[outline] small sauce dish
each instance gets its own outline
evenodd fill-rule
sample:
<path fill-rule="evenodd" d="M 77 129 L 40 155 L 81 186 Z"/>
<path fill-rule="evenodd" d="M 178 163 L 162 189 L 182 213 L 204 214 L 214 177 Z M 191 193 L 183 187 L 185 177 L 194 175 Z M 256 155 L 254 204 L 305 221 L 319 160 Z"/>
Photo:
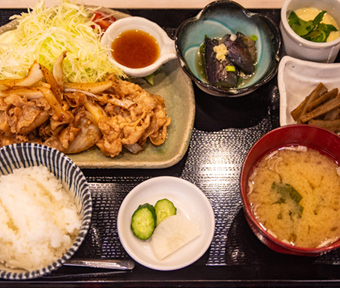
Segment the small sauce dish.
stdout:
<path fill-rule="evenodd" d="M 118 20 L 112 24 L 110 26 L 105 32 L 101 41 L 103 45 L 107 46 L 108 50 L 109 60 L 114 64 L 125 72 L 125 74 L 131 77 L 144 77 L 149 75 L 156 71 L 161 65 L 172 59 L 177 58 L 174 42 L 160 26 L 153 22 L 145 18 L 139 17 L 127 17 Z M 149 34 L 152 39 L 153 36 L 159 47 L 159 54 L 156 60 L 152 63 L 144 67 L 136 68 L 128 67 L 120 63 L 113 57 L 112 48 L 112 43 L 126 31 L 139 31 L 143 33 Z"/>

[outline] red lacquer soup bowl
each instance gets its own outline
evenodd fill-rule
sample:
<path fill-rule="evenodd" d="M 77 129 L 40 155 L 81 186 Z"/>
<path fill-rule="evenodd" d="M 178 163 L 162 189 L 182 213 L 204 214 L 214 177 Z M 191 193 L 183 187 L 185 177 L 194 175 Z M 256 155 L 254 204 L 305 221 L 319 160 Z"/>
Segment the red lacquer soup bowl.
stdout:
<path fill-rule="evenodd" d="M 280 148 L 288 146 L 305 146 L 312 149 L 317 150 L 321 153 L 327 155 L 335 160 L 339 165 L 340 161 L 340 137 L 336 134 L 327 130 L 314 126 L 301 124 L 301 125 L 296 124 L 294 125 L 289 125 L 277 128 L 271 131 L 266 134 L 256 142 L 247 155 L 242 168 L 240 182 L 243 207 L 246 219 L 251 229 L 261 242 L 276 252 L 304 256 L 318 256 L 340 247 L 340 239 L 328 245 L 317 248 L 305 248 L 296 246 L 279 240 L 273 235 L 267 232 L 265 228 L 257 221 L 251 210 L 250 204 L 247 196 L 248 190 L 248 184 L 249 178 L 258 162 L 266 155 Z"/>

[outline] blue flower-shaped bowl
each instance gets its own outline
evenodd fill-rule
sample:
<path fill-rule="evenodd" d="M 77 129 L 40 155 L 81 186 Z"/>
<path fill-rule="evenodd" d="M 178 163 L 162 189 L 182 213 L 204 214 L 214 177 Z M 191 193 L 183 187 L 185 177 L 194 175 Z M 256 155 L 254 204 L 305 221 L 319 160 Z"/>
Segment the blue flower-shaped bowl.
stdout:
<path fill-rule="evenodd" d="M 278 27 L 267 17 L 256 13 L 252 13 L 233 1 L 219 0 L 208 4 L 198 15 L 183 22 L 177 29 L 175 41 L 176 51 L 180 62 L 183 69 L 200 89 L 211 95 L 223 97 L 236 97 L 245 95 L 252 92 L 272 79 L 276 74 L 279 61 L 279 55 L 281 44 L 281 36 Z M 256 35 L 257 61 L 254 75 L 246 83 L 239 87 L 227 89 L 221 89 L 206 82 L 198 72 L 196 55 L 200 46 L 203 42 L 205 37 L 214 38 L 218 38 L 222 37 L 226 34 L 236 34 L 238 31 L 248 36 Z"/>
<path fill-rule="evenodd" d="M 92 213 L 92 202 L 90 189 L 83 173 L 67 156 L 53 148 L 42 145 L 30 143 L 22 143 L 0 147 L 0 175 L 6 175 L 12 173 L 14 169 L 23 168 L 42 165 L 47 167 L 63 184 L 65 189 L 69 191 L 74 199 L 78 212 L 81 216 L 82 223 L 77 237 L 71 247 L 66 251 L 62 257 L 45 267 L 32 271 L 26 271 L 22 269 L 9 269 L 0 263 L 0 278 L 15 280 L 21 280 L 37 278 L 50 273 L 55 270 L 61 267 L 67 260 L 71 258 L 80 246 L 84 239 L 88 231 L 90 225 Z"/>

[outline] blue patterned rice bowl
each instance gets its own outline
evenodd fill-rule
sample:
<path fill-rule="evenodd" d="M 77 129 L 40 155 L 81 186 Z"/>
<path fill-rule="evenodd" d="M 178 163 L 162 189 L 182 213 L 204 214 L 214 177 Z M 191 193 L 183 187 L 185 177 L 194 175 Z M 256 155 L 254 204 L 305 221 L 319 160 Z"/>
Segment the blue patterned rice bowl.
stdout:
<path fill-rule="evenodd" d="M 84 175 L 78 166 L 64 154 L 53 148 L 38 144 L 28 143 L 22 143 L 0 147 L 0 175 L 6 175 L 12 173 L 14 169 L 25 168 L 33 166 L 38 166 L 42 165 L 47 167 L 63 184 L 64 188 L 69 191 L 73 197 L 79 213 L 81 216 L 81 225 L 79 233 L 76 239 L 68 251 L 60 258 L 44 268 L 32 271 L 28 271 L 21 269 L 10 269 L 0 264 L 0 278 L 14 280 L 21 280 L 37 278 L 50 273 L 61 267 L 67 260 L 71 258 L 80 246 L 84 239 L 88 231 L 90 225 L 92 213 L 92 204 L 91 193 Z"/>

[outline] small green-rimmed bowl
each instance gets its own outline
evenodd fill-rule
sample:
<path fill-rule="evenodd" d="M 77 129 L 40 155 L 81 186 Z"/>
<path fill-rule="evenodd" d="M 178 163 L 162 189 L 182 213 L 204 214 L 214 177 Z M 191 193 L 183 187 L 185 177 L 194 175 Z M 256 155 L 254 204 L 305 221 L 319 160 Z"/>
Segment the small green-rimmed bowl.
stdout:
<path fill-rule="evenodd" d="M 208 94 L 223 97 L 236 97 L 245 95 L 254 91 L 271 80 L 276 74 L 279 61 L 279 55 L 281 44 L 281 36 L 278 27 L 267 17 L 256 13 L 252 13 L 233 1 L 220 0 L 208 4 L 198 15 L 183 22 L 178 28 L 176 32 L 175 44 L 178 57 L 184 71 L 193 81 L 199 88 Z M 205 36 L 212 38 L 218 38 L 222 37 L 226 34 L 236 34 L 238 31 L 248 36 L 256 35 L 257 59 L 255 74 L 247 82 L 237 88 L 222 89 L 207 83 L 200 74 L 197 68 L 197 61 L 196 57 L 199 47 L 203 43 Z"/>

